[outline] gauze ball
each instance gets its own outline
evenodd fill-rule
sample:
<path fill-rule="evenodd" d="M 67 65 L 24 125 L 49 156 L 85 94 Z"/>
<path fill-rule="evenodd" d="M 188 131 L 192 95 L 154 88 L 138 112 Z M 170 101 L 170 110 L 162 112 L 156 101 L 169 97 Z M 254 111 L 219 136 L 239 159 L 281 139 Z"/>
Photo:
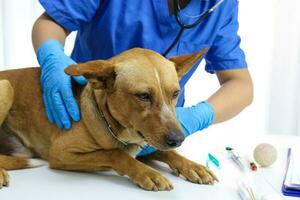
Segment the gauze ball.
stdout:
<path fill-rule="evenodd" d="M 256 162 L 262 167 L 268 167 L 270 166 L 276 161 L 277 157 L 277 152 L 276 148 L 272 145 L 267 143 L 264 143 L 257 145 L 255 149 L 254 150 L 254 155 L 253 155 Z"/>

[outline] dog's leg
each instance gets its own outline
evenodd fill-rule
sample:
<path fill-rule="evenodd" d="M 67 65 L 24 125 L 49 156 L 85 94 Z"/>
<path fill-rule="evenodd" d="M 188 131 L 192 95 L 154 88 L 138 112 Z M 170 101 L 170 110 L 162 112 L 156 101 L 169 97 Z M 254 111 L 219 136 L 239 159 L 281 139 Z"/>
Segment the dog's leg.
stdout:
<path fill-rule="evenodd" d="M 0 80 L 0 126 L 1 126 L 9 111 L 11 107 L 13 102 L 14 92 L 12 87 L 9 81 L 7 80 Z"/>
<path fill-rule="evenodd" d="M 157 191 L 158 190 L 171 190 L 172 186 L 170 182 L 163 176 L 158 172 L 139 161 L 131 157 L 131 156 L 120 149 L 106 150 L 98 150 L 93 152 L 87 153 L 66 152 L 66 149 L 62 151 L 55 147 L 52 147 L 50 151 L 49 158 L 49 163 L 51 168 L 80 171 L 98 171 L 104 169 L 112 169 L 121 175 L 126 175 L 132 179 L 137 185 L 144 189 Z"/>
<path fill-rule="evenodd" d="M 170 150 L 172 151 L 157 151 L 149 155 L 139 158 L 142 160 L 157 160 L 165 163 L 169 165 L 169 166 L 177 176 L 181 175 L 185 177 L 188 181 L 195 183 L 206 184 L 212 184 L 215 182 L 213 181 L 218 181 L 217 177 L 208 169 L 205 167 L 192 161 L 187 159 L 179 154 L 174 150 Z"/>
<path fill-rule="evenodd" d="M 15 156 L 11 156 L 19 152 L 15 152 L 11 149 L 8 147 L 16 147 L 16 142 L 12 142 L 12 137 L 10 138 L 4 134 L 5 133 L 1 130 L 0 129 L 0 134 L 2 134 L 0 137 L 1 142 L 0 143 L 0 152 L 2 153 L 9 154 L 7 155 L 2 155 L 0 154 L 0 188 L 2 188 L 2 186 L 7 186 L 9 181 L 9 178 L 7 173 L 6 170 L 10 170 L 26 168 L 39 166 L 43 164 L 40 161 L 33 159 L 24 158 Z M 5 119 L 12 105 L 14 96 L 14 92 L 12 87 L 9 81 L 5 80 L 0 80 L 0 126 L 1 126 Z M 18 150 L 20 149 L 16 149 L 14 150 Z"/>
<path fill-rule="evenodd" d="M 20 157 L 14 156 L 0 155 L 0 168 L 2 168 L 6 170 L 13 170 L 20 169 L 37 167 L 43 165 L 43 162 L 39 160 L 35 159 L 31 159 Z"/>
<path fill-rule="evenodd" d="M 13 156 L 0 155 L 0 189 L 4 186 L 8 186 L 9 181 L 9 177 L 6 171 L 7 170 L 11 170 L 28 168 L 37 167 L 42 165 L 44 164 L 40 161 L 35 159 L 31 159 Z"/>
<path fill-rule="evenodd" d="M 8 113 L 8 112 L 11 107 L 13 100 L 13 89 L 9 81 L 5 80 L 0 80 L 0 126 L 1 126 Z M 0 154 L 0 188 L 2 188 L 2 186 L 7 186 L 8 184 L 8 175 L 4 168 L 4 164 L 2 158 L 1 160 L 2 156 Z"/>

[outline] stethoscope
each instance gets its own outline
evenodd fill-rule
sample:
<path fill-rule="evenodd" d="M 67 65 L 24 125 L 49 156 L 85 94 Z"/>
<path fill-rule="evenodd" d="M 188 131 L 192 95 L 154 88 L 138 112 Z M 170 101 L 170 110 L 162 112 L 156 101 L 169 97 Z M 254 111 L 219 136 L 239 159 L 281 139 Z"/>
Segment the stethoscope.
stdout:
<path fill-rule="evenodd" d="M 211 13 L 220 5 L 222 4 L 224 0 L 220 0 L 214 5 L 209 9 L 205 11 L 205 12 L 198 16 L 198 19 L 194 22 L 190 24 L 184 24 L 179 15 L 180 8 L 179 4 L 179 0 L 173 0 L 174 14 L 177 22 L 180 26 L 180 29 L 175 38 L 171 44 L 165 51 L 162 56 L 166 56 L 178 42 L 184 31 L 184 30 L 193 28 L 196 26 Z"/>

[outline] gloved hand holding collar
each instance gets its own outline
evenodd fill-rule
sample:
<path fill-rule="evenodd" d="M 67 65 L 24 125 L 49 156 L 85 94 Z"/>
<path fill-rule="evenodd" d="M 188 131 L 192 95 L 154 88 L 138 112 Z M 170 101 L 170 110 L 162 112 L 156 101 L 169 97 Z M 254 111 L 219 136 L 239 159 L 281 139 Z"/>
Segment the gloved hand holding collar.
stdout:
<path fill-rule="evenodd" d="M 86 84 L 87 82 L 85 78 L 81 76 L 72 77 L 64 73 L 64 69 L 68 66 L 72 64 L 77 64 L 70 57 L 66 56 L 64 52 L 64 48 L 61 43 L 56 40 L 51 39 L 44 42 L 39 48 L 37 52 L 37 58 L 39 63 L 41 67 L 41 82 L 43 94 L 43 99 L 45 106 L 46 113 L 49 121 L 57 124 L 59 128 L 63 128 L 67 129 L 71 128 L 71 119 L 75 121 L 80 121 L 80 113 L 79 108 L 75 99 L 73 95 L 71 81 L 71 77 L 79 84 Z"/>

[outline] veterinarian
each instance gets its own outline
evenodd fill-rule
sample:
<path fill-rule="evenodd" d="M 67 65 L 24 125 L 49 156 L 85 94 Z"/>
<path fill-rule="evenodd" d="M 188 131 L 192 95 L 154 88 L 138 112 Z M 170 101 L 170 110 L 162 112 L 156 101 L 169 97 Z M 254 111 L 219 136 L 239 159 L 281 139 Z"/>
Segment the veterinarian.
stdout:
<path fill-rule="evenodd" d="M 72 92 L 72 79 L 79 84 L 86 84 L 87 82 L 84 77 L 70 77 L 64 73 L 64 68 L 77 62 L 84 62 L 99 59 L 107 59 L 133 47 L 140 47 L 150 49 L 163 54 L 172 43 L 176 37 L 181 27 L 175 17 L 174 6 L 177 10 L 181 21 L 186 24 L 192 24 L 197 18 L 215 5 L 219 0 L 182 0 L 178 1 L 170 0 L 128 0 L 124 1 L 116 0 L 91 0 L 87 1 L 81 0 L 39 0 L 46 11 L 38 18 L 33 27 L 32 34 L 33 45 L 36 52 L 38 61 L 41 67 L 41 84 L 43 92 L 43 98 L 48 119 L 51 123 L 55 123 L 61 128 L 70 129 L 72 121 L 80 121 L 80 111 Z M 191 107 L 184 107 L 184 87 L 198 66 L 200 60 L 180 81 L 181 91 L 176 109 L 176 114 L 186 136 L 201 130 L 213 124 L 225 121 L 235 116 L 251 103 L 253 94 L 253 88 L 244 53 L 240 47 L 240 38 L 238 34 L 238 0 L 224 0 L 218 7 L 193 28 L 184 30 L 181 36 L 172 49 L 166 53 L 166 58 L 176 55 L 193 53 L 205 48 L 210 48 L 204 57 L 206 62 L 205 70 L 209 73 L 215 73 L 220 83 L 220 88 L 206 100 Z M 66 37 L 73 31 L 78 31 L 73 51 L 70 57 L 64 54 L 64 45 Z M 151 147 L 145 149 L 138 155 L 144 155 L 154 151 Z"/>

